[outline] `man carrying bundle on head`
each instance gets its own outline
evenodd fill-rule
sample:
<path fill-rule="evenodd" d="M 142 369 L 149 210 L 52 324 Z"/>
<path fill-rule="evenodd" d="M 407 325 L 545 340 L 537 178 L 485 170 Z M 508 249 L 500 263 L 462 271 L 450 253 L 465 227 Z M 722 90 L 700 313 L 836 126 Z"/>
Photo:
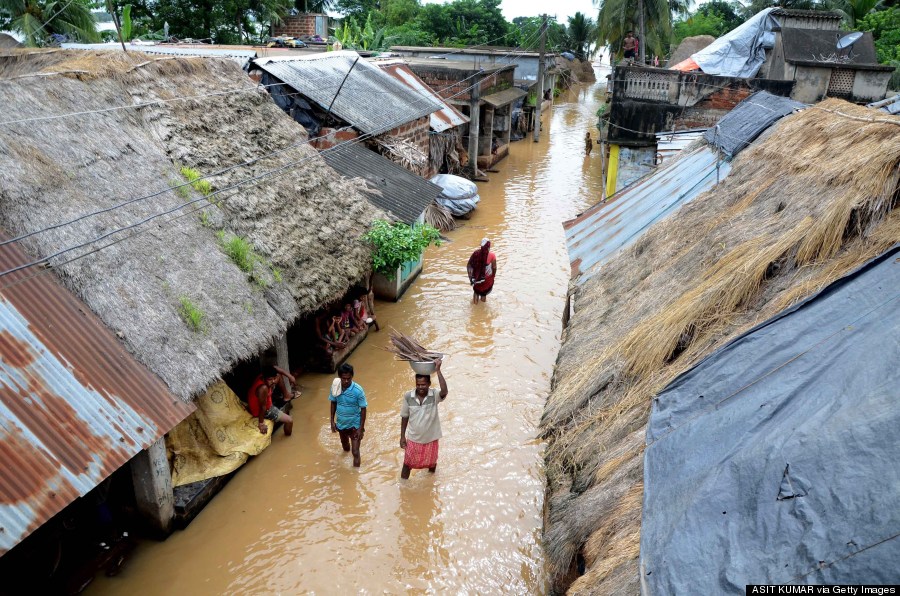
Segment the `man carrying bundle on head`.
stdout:
<path fill-rule="evenodd" d="M 469 259 L 467 266 L 467 270 L 470 282 L 473 288 L 473 303 L 486 302 L 486 297 L 492 290 L 497 269 L 496 255 L 490 251 L 491 245 L 490 241 L 485 237 L 481 242 L 481 247 L 473 252 Z"/>
<path fill-rule="evenodd" d="M 431 388 L 431 377 L 427 374 L 417 374 L 415 378 L 416 389 L 406 392 L 402 398 L 400 446 L 405 452 L 401 475 L 401 479 L 408 479 L 411 469 L 427 469 L 433 474 L 436 470 L 438 455 L 438 441 L 442 436 L 437 405 L 444 400 L 448 393 L 447 384 L 441 371 L 442 359 L 436 359 L 435 367 L 441 391 Z"/>

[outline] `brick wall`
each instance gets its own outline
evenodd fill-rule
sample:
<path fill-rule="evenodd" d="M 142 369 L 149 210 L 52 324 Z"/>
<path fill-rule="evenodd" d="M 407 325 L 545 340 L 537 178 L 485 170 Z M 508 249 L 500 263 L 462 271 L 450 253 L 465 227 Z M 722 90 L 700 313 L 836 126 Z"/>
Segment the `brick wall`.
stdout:
<path fill-rule="evenodd" d="M 341 130 L 323 127 L 318 133 L 318 137 L 323 137 L 312 141 L 310 144 L 320 151 L 331 148 L 340 143 L 347 141 L 351 141 L 359 137 L 358 131 L 352 130 Z"/>
<path fill-rule="evenodd" d="M 723 89 L 721 89 L 711 94 L 704 99 L 697 103 L 694 107 L 712 109 L 721 109 L 730 110 L 754 92 L 749 87 L 738 83 Z"/>
<path fill-rule="evenodd" d="M 410 65 L 413 69 L 416 75 L 420 78 L 430 87 L 445 99 L 455 95 L 451 101 L 468 101 L 471 96 L 470 90 L 465 88 L 472 84 L 473 78 L 460 83 L 460 79 L 466 78 L 460 70 L 460 75 L 453 71 L 445 71 L 442 69 L 434 69 L 421 67 Z M 464 88 L 466 92 L 460 93 Z"/>
<path fill-rule="evenodd" d="M 294 16 L 289 16 L 284 18 L 282 23 L 277 25 L 273 25 L 273 36 L 283 36 L 298 37 L 306 35 L 310 36 L 315 35 L 315 18 L 320 15 L 309 13 L 305 13 Z"/>
<path fill-rule="evenodd" d="M 418 148 L 425 156 L 430 156 L 430 144 L 429 139 L 430 119 L 427 115 L 414 121 L 409 122 L 394 128 L 380 136 L 399 138 L 408 141 Z M 427 171 L 422 175 L 427 178 L 433 176 L 437 171 L 435 164 L 430 163 L 430 157 Z"/>
<path fill-rule="evenodd" d="M 466 78 L 473 75 L 464 71 L 446 71 L 442 69 L 426 67 L 410 64 L 416 75 L 441 96 L 454 102 L 460 102 L 469 101 L 471 97 L 471 87 L 474 83 L 476 77 Z M 510 69 L 496 74 L 485 76 L 480 81 L 481 96 L 487 95 L 493 92 L 513 86 L 514 82 L 514 71 Z"/>

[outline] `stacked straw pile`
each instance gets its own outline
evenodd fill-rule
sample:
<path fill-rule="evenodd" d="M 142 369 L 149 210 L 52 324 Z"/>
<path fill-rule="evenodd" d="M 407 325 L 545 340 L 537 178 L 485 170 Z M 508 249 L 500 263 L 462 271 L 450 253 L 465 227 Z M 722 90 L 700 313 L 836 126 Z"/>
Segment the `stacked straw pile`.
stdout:
<path fill-rule="evenodd" d="M 900 169 L 900 118 L 832 99 L 780 121 L 765 140 L 757 142 L 737 157 L 730 175 L 719 185 L 652 228 L 633 246 L 616 256 L 575 294 L 575 313 L 565 333 L 541 427 L 548 444 L 545 455 L 548 484 L 548 514 L 544 540 L 554 589 L 579 594 L 634 594 L 640 591 L 638 569 L 645 431 L 652 398 L 673 379 L 732 338 L 824 287 L 900 241 L 900 210 L 898 204 Z M 582 557 L 586 572 L 578 576 L 578 557 Z"/>

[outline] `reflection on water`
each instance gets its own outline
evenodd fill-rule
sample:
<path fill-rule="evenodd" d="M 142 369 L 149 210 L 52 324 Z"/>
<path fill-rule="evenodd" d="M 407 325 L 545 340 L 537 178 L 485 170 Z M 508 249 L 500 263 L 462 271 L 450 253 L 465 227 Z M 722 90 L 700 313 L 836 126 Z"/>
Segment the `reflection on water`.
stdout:
<path fill-rule="evenodd" d="M 529 138 L 511 145 L 511 153 L 488 183 L 479 183 L 482 200 L 472 219 L 450 234 L 451 242 L 428 250 L 422 275 L 398 304 L 378 303 L 379 321 L 414 335 L 433 349 L 448 353 L 444 368 L 451 393 L 440 407 L 443 432 L 437 474 L 416 470 L 405 484 L 398 480 L 403 451 L 399 448 L 400 396 L 415 385 L 409 367 L 381 349 L 388 335 L 373 333 L 350 358 L 369 400 L 367 431 L 362 447 L 362 468 L 356 469 L 329 427 L 328 375 L 307 375 L 299 379 L 305 394 L 296 404 L 294 437 L 286 438 L 279 432 L 268 451 L 250 461 L 185 531 L 178 532 L 163 543 L 143 543 L 118 578 L 98 578 L 89 592 L 134 594 L 377 593 L 542 593 L 547 591 L 540 540 L 543 498 L 540 442 L 534 439 L 556 356 L 569 269 L 561 224 L 600 198 L 599 151 L 584 157 L 584 132 L 595 124 L 601 87 L 580 88 L 557 100 L 538 144 Z M 495 288 L 485 304 L 473 305 L 464 265 L 484 236 L 490 237 L 499 265 Z"/>

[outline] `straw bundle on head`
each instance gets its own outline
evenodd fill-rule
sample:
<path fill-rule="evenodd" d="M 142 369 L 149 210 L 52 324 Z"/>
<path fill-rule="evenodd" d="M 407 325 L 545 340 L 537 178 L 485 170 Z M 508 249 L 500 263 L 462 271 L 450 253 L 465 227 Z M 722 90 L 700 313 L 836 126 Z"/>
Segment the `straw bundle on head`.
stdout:
<path fill-rule="evenodd" d="M 100 112 L 0 126 L 0 220 L 11 234 L 30 232 L 184 182 L 182 165 L 204 175 L 295 145 L 291 149 L 208 179 L 214 191 L 256 176 L 283 168 L 284 172 L 211 197 L 206 211 L 170 220 L 204 201 L 137 229 L 148 231 L 58 269 L 63 281 L 95 311 L 108 327 L 120 333 L 130 351 L 186 400 L 239 361 L 255 355 L 294 320 L 340 296 L 370 272 L 370 250 L 360 238 L 377 213 L 351 184 L 344 183 L 304 141 L 307 132 L 278 108 L 264 92 L 257 91 L 238 66 L 228 59 L 153 57 L 138 52 L 14 51 L 0 56 L 0 90 L 3 121 L 94 111 Z M 204 196 L 189 186 L 32 237 L 22 244 L 36 256 L 46 255 Z M 229 239 L 239 235 L 250 249 L 250 270 L 242 270 L 223 248 L 219 230 Z M 244 88 L 243 92 L 113 111 L 109 107 L 203 95 Z M 183 297 L 204 317 L 203 330 L 188 328 L 180 313 Z M 83 252 L 77 251 L 55 260 L 54 264 Z M 35 73 L 63 73 L 49 76 L 26 77 Z"/>
<path fill-rule="evenodd" d="M 900 240 L 900 184 L 900 119 L 833 99 L 778 122 L 767 137 L 741 153 L 723 184 L 682 207 L 676 214 L 654 226 L 631 248 L 615 256 L 575 294 L 575 313 L 566 331 L 542 422 L 549 493 L 545 543 L 555 588 L 581 593 L 638 593 L 637 557 L 639 547 L 644 435 L 652 397 L 679 375 L 719 346 L 856 268 Z M 574 564 L 579 553 L 584 559 L 586 573 L 578 579 Z"/>

